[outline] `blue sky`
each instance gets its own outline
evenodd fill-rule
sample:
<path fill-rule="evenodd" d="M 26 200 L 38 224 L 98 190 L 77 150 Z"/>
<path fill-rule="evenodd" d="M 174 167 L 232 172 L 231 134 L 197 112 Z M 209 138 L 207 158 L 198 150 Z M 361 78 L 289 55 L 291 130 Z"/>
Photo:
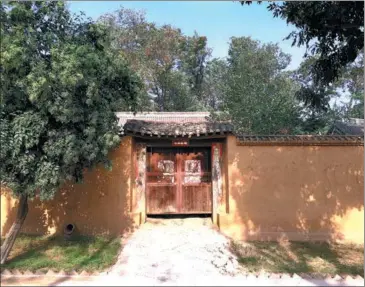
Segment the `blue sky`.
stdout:
<path fill-rule="evenodd" d="M 281 19 L 274 18 L 271 12 L 267 11 L 266 7 L 266 3 L 259 5 L 255 3 L 249 6 L 241 6 L 238 2 L 230 1 L 125 1 L 69 1 L 69 7 L 72 12 L 84 11 L 86 15 L 95 19 L 104 13 L 116 11 L 120 6 L 145 11 L 148 20 L 160 25 L 165 24 L 170 24 L 181 29 L 184 34 L 191 35 L 196 31 L 201 35 L 208 37 L 208 46 L 213 48 L 213 57 L 223 57 L 227 56 L 229 39 L 233 36 L 250 36 L 255 39 L 265 43 L 270 42 L 278 43 L 284 52 L 289 53 L 292 57 L 292 62 L 288 68 L 293 69 L 297 68 L 302 60 L 306 48 L 291 47 L 291 40 L 282 40 L 295 28 L 287 25 L 285 21 Z"/>

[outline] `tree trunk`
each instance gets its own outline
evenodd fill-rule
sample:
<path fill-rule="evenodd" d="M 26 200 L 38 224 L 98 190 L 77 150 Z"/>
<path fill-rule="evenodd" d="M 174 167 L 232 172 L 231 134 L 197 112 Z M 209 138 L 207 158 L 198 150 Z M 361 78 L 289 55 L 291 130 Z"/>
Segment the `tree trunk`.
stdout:
<path fill-rule="evenodd" d="M 21 195 L 19 201 L 19 202 L 16 219 L 8 233 L 4 242 L 1 247 L 1 254 L 0 259 L 1 264 L 4 264 L 9 254 L 20 231 L 28 212 L 28 208 L 27 195 Z"/>

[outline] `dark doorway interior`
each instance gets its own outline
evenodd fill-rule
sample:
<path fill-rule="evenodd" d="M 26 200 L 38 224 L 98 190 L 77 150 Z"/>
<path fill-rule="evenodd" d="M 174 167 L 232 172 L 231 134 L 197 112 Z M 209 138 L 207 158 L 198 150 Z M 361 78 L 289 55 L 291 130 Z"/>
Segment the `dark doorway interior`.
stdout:
<path fill-rule="evenodd" d="M 151 214 L 147 216 L 148 218 L 165 219 L 177 219 L 196 218 L 211 218 L 211 214 Z"/>

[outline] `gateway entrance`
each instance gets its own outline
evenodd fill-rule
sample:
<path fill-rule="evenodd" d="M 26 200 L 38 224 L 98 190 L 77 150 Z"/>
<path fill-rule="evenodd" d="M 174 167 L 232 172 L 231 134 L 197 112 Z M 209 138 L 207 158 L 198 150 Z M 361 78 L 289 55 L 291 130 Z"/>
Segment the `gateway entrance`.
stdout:
<path fill-rule="evenodd" d="M 146 186 L 147 215 L 168 214 L 212 214 L 212 196 L 211 151 L 211 147 L 181 147 L 177 148 L 171 147 L 147 147 Z"/>

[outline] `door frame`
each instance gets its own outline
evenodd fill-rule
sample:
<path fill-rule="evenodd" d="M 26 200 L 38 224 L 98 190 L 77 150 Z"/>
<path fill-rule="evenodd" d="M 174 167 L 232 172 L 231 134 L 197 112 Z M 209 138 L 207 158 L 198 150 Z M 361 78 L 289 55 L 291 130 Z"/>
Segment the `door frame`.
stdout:
<path fill-rule="evenodd" d="M 205 138 L 189 138 L 189 147 L 210 147 L 212 159 L 211 163 L 212 175 L 212 219 L 213 223 L 219 224 L 219 219 L 218 212 L 224 212 L 220 209 L 221 205 L 228 211 L 228 202 L 224 203 L 227 199 L 228 191 L 225 191 L 227 178 L 226 171 L 226 163 L 222 155 L 226 152 L 226 143 L 227 137 L 223 135 L 222 136 L 216 135 L 215 137 Z M 146 184 L 146 166 L 147 162 L 146 149 L 148 147 L 172 147 L 172 138 L 160 138 L 149 136 L 150 137 L 143 136 L 145 137 L 134 135 L 133 138 L 135 170 L 136 171 L 134 180 L 136 184 L 136 193 L 131 195 L 131 211 L 135 211 L 140 214 L 141 220 L 144 223 L 146 219 L 147 212 L 146 191 L 147 193 Z M 215 160 L 214 157 L 214 150 L 218 148 L 219 149 L 220 163 L 219 165 L 221 180 L 216 179 L 217 174 L 213 174 L 213 169 Z M 139 157 L 143 161 L 138 161 Z"/>

